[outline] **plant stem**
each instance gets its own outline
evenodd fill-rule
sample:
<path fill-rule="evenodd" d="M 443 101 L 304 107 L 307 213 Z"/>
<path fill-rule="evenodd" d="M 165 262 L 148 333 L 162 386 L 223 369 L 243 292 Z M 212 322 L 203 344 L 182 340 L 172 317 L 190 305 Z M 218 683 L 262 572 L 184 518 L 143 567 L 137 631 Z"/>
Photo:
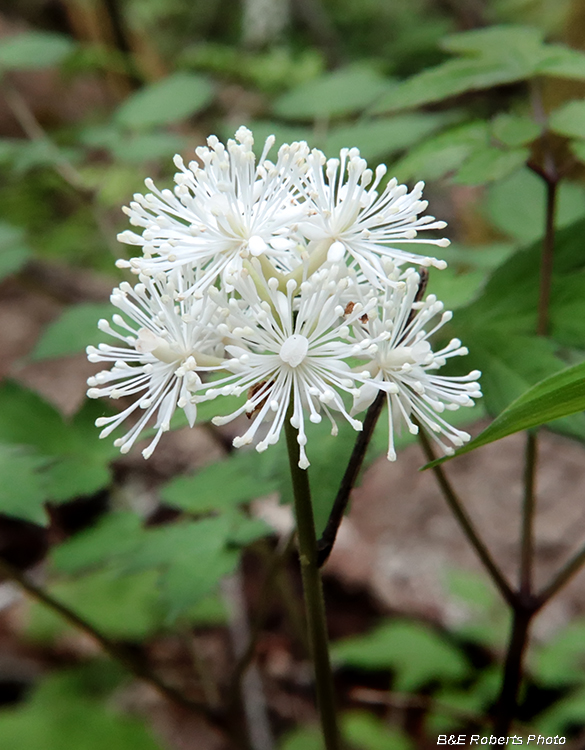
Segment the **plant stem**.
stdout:
<path fill-rule="evenodd" d="M 543 606 L 580 570 L 585 563 L 585 546 L 575 553 L 563 567 L 541 591 L 537 596 L 537 599 L 539 608 Z"/>
<path fill-rule="evenodd" d="M 300 562 L 310 644 L 314 667 L 316 692 L 326 750 L 340 750 L 336 713 L 333 679 L 330 662 L 324 603 L 320 573 L 317 562 L 316 538 L 308 475 L 307 471 L 298 466 L 299 457 L 298 432 L 290 423 L 292 403 L 285 421 L 286 436 L 294 499 Z"/>
<path fill-rule="evenodd" d="M 386 398 L 385 392 L 381 391 L 369 408 L 363 423 L 363 430 L 358 433 L 350 459 L 343 477 L 326 525 L 322 535 L 317 544 L 318 560 L 318 567 L 323 566 L 330 554 L 336 539 L 337 533 L 345 512 L 351 492 L 355 484 L 365 457 L 367 449 Z"/>
<path fill-rule="evenodd" d="M 24 573 L 6 561 L 0 558 L 0 575 L 18 583 L 21 588 L 34 599 L 40 602 L 59 615 L 72 625 L 88 634 L 95 639 L 109 656 L 123 665 L 126 669 L 137 677 L 152 685 L 164 696 L 174 702 L 192 710 L 205 710 L 205 706 L 189 699 L 178 690 L 162 681 L 150 668 L 141 656 L 122 644 L 107 637 L 93 625 L 68 607 L 52 597 L 49 593 L 32 583 Z"/>
<path fill-rule="evenodd" d="M 482 539 L 479 536 L 470 518 L 444 472 L 442 466 L 431 467 L 444 497 L 465 535 L 474 549 L 505 601 L 514 607 L 515 595 Z M 429 462 L 436 458 L 428 437 L 419 424 L 419 439 L 425 454 Z"/>
<path fill-rule="evenodd" d="M 537 457 L 537 434 L 532 431 L 528 431 L 527 436 L 525 459 L 524 486 L 524 496 L 522 512 L 521 550 L 519 591 L 522 596 L 529 597 L 532 592 L 532 569 L 534 546 L 533 530 L 535 506 L 535 480 Z"/>
<path fill-rule="evenodd" d="M 555 241 L 555 218 L 556 212 L 558 179 L 552 166 L 545 175 L 546 191 L 546 208 L 545 233 L 541 258 L 541 266 L 537 324 L 537 334 L 543 336 L 547 335 L 549 326 L 549 313 Z"/>
<path fill-rule="evenodd" d="M 505 664 L 503 680 L 496 711 L 496 718 L 494 726 L 494 732 L 497 737 L 507 737 L 509 733 L 512 722 L 515 717 L 517 705 L 517 700 L 522 674 L 523 659 L 527 644 L 530 624 L 535 611 L 533 606 L 514 606 L 510 639 Z"/>

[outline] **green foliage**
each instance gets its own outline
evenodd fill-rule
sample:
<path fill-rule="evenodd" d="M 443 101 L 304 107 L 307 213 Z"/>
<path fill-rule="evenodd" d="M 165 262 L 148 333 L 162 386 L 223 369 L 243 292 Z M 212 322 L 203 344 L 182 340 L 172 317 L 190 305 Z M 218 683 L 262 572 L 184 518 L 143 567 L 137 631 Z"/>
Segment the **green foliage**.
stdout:
<path fill-rule="evenodd" d="M 522 169 L 507 178 L 488 188 L 486 208 L 488 217 L 498 230 L 520 242 L 525 243 L 533 242 L 543 235 L 546 198 L 546 189 L 543 181 L 527 169 Z M 559 185 L 556 227 L 561 229 L 584 217 L 585 213 L 585 192 L 581 185 L 564 181 Z"/>
<path fill-rule="evenodd" d="M 585 101 L 581 100 L 577 100 L 568 102 L 551 114 L 549 121 L 549 127 L 553 131 L 570 138 L 574 138 L 585 139 Z"/>
<path fill-rule="evenodd" d="M 121 162 L 140 163 L 167 159 L 191 145 L 187 139 L 175 133 L 163 132 L 128 132 L 123 129 L 111 124 L 99 126 L 93 126 L 83 129 L 80 135 L 80 140 L 86 145 L 91 148 L 108 150 L 113 160 Z"/>
<path fill-rule="evenodd" d="M 269 532 L 265 524 L 230 510 L 217 517 L 210 517 L 195 521 L 181 521 L 154 528 L 144 528 L 136 516 L 129 513 L 117 513 L 105 518 L 97 525 L 61 545 L 53 553 L 54 564 L 58 570 L 72 574 L 97 568 L 97 586 L 101 583 L 103 575 L 107 584 L 110 575 L 114 586 L 120 571 L 124 574 L 121 580 L 128 580 L 128 575 L 148 571 L 158 571 L 157 578 L 165 614 L 171 620 L 188 612 L 214 591 L 223 576 L 233 571 L 238 561 L 238 546 L 247 544 Z M 75 597 L 77 578 L 72 584 Z"/>
<path fill-rule="evenodd" d="M 469 667 L 462 653 L 435 630 L 421 623 L 393 620 L 377 627 L 373 632 L 346 639 L 333 645 L 332 656 L 337 663 L 364 669 L 377 670 L 391 669 L 396 672 L 394 683 L 396 689 L 410 691 L 420 688 L 436 680 L 444 682 L 460 680 L 468 674 Z"/>
<path fill-rule="evenodd" d="M 108 441 L 100 441 L 94 425 L 95 418 L 104 411 L 97 403 L 87 403 L 81 411 L 70 420 L 66 420 L 51 406 L 37 395 L 12 382 L 5 381 L 0 389 L 0 442 L 22 445 L 35 451 L 38 456 L 45 458 L 42 467 L 42 483 L 47 499 L 59 502 L 82 495 L 94 493 L 107 485 L 111 478 L 109 463 L 117 451 Z M 26 519 L 37 511 L 33 502 L 30 509 L 20 509 Z M 10 512 L 15 513 L 15 508 L 11 506 Z"/>
<path fill-rule="evenodd" d="M 31 250 L 24 240 L 24 233 L 22 229 L 0 221 L 0 281 L 6 277 L 21 270 L 31 256 Z"/>
<path fill-rule="evenodd" d="M 376 104 L 374 111 L 380 113 L 426 105 L 466 93 L 524 80 L 541 75 L 581 79 L 585 78 L 585 54 L 559 45 L 548 45 L 543 42 L 543 32 L 531 27 L 509 25 L 492 27 L 464 32 L 444 37 L 441 46 L 447 51 L 461 56 L 424 71 L 403 82 L 390 91 Z"/>
<path fill-rule="evenodd" d="M 72 51 L 76 45 L 70 37 L 59 34 L 39 31 L 29 31 L 13 36 L 5 36 L 0 43 L 0 72 L 21 69 L 30 69 L 50 67 L 61 63 Z"/>
<path fill-rule="evenodd" d="M 119 125 L 139 129 L 180 121 L 205 108 L 213 100 L 213 86 L 204 76 L 182 72 L 177 72 L 136 92 L 122 103 L 115 114 L 115 120 Z"/>
<path fill-rule="evenodd" d="M 323 148 L 328 156 L 336 156 L 342 148 L 346 148 L 348 144 L 360 149 L 361 156 L 368 160 L 376 160 L 381 159 L 411 146 L 438 129 L 452 118 L 439 114 L 410 113 L 387 118 L 380 118 L 369 120 L 363 119 L 351 124 L 339 125 L 331 128 L 326 135 Z"/>
<path fill-rule="evenodd" d="M 39 470 L 46 465 L 47 459 L 28 451 L 24 447 L 13 445 L 0 445 L 0 511 L 4 514 L 42 524 L 48 521 L 44 507 L 47 494 L 43 480 Z"/>
<path fill-rule="evenodd" d="M 573 623 L 560 633 L 554 636 L 549 642 L 538 648 L 532 662 L 531 672 L 538 682 L 548 687 L 556 688 L 583 682 L 584 678 L 585 654 L 585 624 L 582 620 Z"/>
<path fill-rule="evenodd" d="M 244 451 L 225 460 L 214 463 L 200 470 L 194 476 L 175 478 L 161 490 L 161 497 L 166 502 L 192 513 L 202 513 L 227 509 L 260 496 L 268 494 L 276 489 L 276 480 L 258 475 L 259 456 L 256 452 Z"/>
<path fill-rule="evenodd" d="M 547 735 L 552 736 L 561 732 L 565 732 L 567 727 L 581 728 L 585 722 L 585 686 L 571 694 L 555 703 L 550 709 L 539 716 L 535 724 L 538 731 Z"/>
<path fill-rule="evenodd" d="M 67 307 L 59 318 L 46 328 L 30 356 L 35 361 L 66 356 L 83 352 L 88 345 L 96 346 L 103 340 L 104 335 L 97 327 L 98 320 L 105 317 L 111 317 L 113 307 L 108 303 L 84 303 Z"/>
<path fill-rule="evenodd" d="M 526 145 L 536 139 L 540 133 L 540 126 L 530 118 L 526 116 L 522 116 L 509 113 L 501 113 L 492 120 L 492 135 L 499 141 L 506 146 L 515 147 Z"/>
<path fill-rule="evenodd" d="M 456 633 L 465 640 L 482 645 L 490 649 L 499 650 L 504 646 L 509 629 L 508 618 L 504 605 L 497 593 L 487 582 L 484 576 L 468 571 L 452 569 L 448 571 L 447 578 L 448 590 L 453 597 L 461 601 L 467 611 L 465 618 L 453 628 Z"/>
<path fill-rule="evenodd" d="M 369 67 L 350 67 L 325 74 L 321 77 L 303 84 L 279 97 L 274 103 L 273 112 L 279 117 L 294 120 L 309 120 L 323 118 L 332 118 L 351 114 L 363 109 L 379 97 L 390 86 L 389 82 Z"/>
<path fill-rule="evenodd" d="M 395 750 L 411 750 L 414 746 L 404 733 L 364 711 L 354 711 L 343 715 L 341 727 L 344 738 L 357 750 Z"/>
<path fill-rule="evenodd" d="M 531 429 L 550 422 L 585 410 L 585 363 L 580 363 L 548 377 L 525 392 L 508 407 L 476 438 L 458 450 L 455 455 L 461 455 L 520 431 Z M 455 456 L 448 456 L 427 464 L 427 469 Z"/>
<path fill-rule="evenodd" d="M 104 746 L 111 750 L 161 750 L 160 746 L 141 722 L 134 718 L 117 713 L 83 689 L 83 683 L 75 674 L 66 672 L 45 679 L 26 703 L 15 708 L 3 709 L 0 713 L 0 733 L 3 750 L 69 750 L 74 747 L 78 750 L 103 750 Z"/>

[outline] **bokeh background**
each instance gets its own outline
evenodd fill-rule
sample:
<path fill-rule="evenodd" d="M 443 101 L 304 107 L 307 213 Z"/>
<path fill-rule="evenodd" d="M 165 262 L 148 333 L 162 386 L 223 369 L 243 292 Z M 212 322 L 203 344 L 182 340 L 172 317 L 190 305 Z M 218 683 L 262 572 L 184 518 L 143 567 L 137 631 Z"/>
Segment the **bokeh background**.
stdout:
<path fill-rule="evenodd" d="M 534 382 L 585 357 L 585 103 L 585 7 L 580 0 L 16 0 L 0 3 L 0 556 L 8 564 L 0 584 L 0 750 L 316 750 L 320 747 L 311 692 L 294 550 L 284 548 L 292 527 L 283 451 L 271 447 L 267 460 L 229 455 L 238 426 L 182 428 L 167 434 L 148 463 L 137 450 L 122 458 L 92 425 L 109 406 L 85 400 L 86 380 L 96 369 L 85 360 L 84 346 L 100 342 L 96 321 L 111 314 L 108 294 L 126 276 L 113 264 L 131 250 L 115 240 L 128 225 L 121 209 L 151 176 L 159 186 L 172 186 L 173 153 L 188 159 L 211 132 L 227 140 L 242 123 L 253 129 L 259 149 L 272 132 L 280 143 L 303 138 L 332 157 L 343 147 L 357 146 L 372 165 L 383 162 L 409 186 L 423 178 L 432 214 L 449 222 L 448 270 L 431 273 L 429 289 L 456 312 L 452 331 L 471 348 L 465 367 L 484 370 L 485 403 L 464 416 L 472 434 Z M 438 732 L 480 732 L 489 727 L 508 624 L 507 614 L 447 509 L 417 447 L 406 440 L 395 466 L 382 458 L 386 436 L 380 428 L 324 577 L 344 736 L 354 750 L 411 750 L 435 747 Z M 585 576 L 580 575 L 537 617 L 529 655 L 527 685 L 522 697 L 521 728 L 567 736 L 574 750 L 585 747 Z M 543 584 L 585 535 L 583 422 L 581 414 L 542 436 L 538 487 L 536 579 Z M 516 576 L 524 439 L 516 436 L 458 459 L 448 471 L 505 573 Z M 557 214 L 559 263 L 555 270 L 549 337 L 533 336 L 541 238 L 545 227 L 545 153 L 552 153 L 562 173 Z M 317 524 L 323 526 L 353 436 L 342 430 L 336 441 L 315 434 L 314 475 Z M 196 706 L 186 705 L 107 658 L 95 639 L 40 601 L 43 592 L 70 608 L 148 671 Z M 233 672 L 252 632 L 256 639 L 255 657 L 240 691 Z M 23 570 L 34 584 L 26 595 L 17 581 Z M 230 537 L 222 522 L 236 517 L 239 531 Z"/>

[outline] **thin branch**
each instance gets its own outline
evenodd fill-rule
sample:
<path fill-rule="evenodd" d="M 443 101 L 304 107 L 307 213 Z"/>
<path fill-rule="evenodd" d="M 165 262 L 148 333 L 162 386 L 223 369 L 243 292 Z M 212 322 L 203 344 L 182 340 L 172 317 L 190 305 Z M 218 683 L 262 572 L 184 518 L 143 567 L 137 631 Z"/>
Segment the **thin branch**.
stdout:
<path fill-rule="evenodd" d="M 524 496 L 522 514 L 521 548 L 520 571 L 520 594 L 526 598 L 532 594 L 532 569 L 534 550 L 534 538 L 535 486 L 537 455 L 538 451 L 537 436 L 536 432 L 528 431 L 527 436 L 525 459 L 524 486 Z"/>
<path fill-rule="evenodd" d="M 576 552 L 552 579 L 537 595 L 538 608 L 543 607 L 561 588 L 565 586 L 576 573 L 582 568 L 585 563 L 585 544 L 581 549 Z"/>
<path fill-rule="evenodd" d="M 506 580 L 483 541 L 479 536 L 470 518 L 444 472 L 442 466 L 431 467 L 445 499 L 467 538 L 475 550 L 477 554 L 502 596 L 509 605 L 514 607 L 517 597 Z M 419 439 L 428 461 L 433 461 L 436 457 L 426 434 L 419 424 Z"/>
<path fill-rule="evenodd" d="M 386 396 L 385 392 L 381 391 L 369 408 L 364 419 L 362 431 L 358 433 L 350 459 L 343 477 L 325 528 L 322 535 L 317 544 L 317 566 L 322 567 L 327 560 L 331 552 L 353 488 L 360 472 L 366 453 L 378 419 L 382 410 Z"/>
<path fill-rule="evenodd" d="M 207 710 L 204 705 L 190 699 L 175 688 L 167 684 L 153 672 L 142 657 L 124 645 L 109 638 L 101 632 L 93 625 L 67 606 L 54 598 L 46 591 L 36 585 L 21 571 L 6 561 L 0 558 L 0 575 L 5 577 L 17 583 L 32 598 L 40 602 L 62 617 L 69 623 L 94 638 L 109 656 L 123 665 L 126 669 L 137 677 L 152 685 L 166 698 L 191 710 L 202 711 Z"/>

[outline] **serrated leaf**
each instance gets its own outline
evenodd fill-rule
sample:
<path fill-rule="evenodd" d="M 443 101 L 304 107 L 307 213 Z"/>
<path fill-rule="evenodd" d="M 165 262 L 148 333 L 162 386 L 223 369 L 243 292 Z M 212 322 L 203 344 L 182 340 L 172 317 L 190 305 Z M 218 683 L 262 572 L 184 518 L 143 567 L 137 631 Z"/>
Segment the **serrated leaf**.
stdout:
<path fill-rule="evenodd" d="M 57 65 L 77 46 L 71 38 L 59 34 L 40 31 L 30 31 L 12 36 L 5 36 L 0 42 L 0 70 L 30 69 L 47 67 Z"/>
<path fill-rule="evenodd" d="M 274 491 L 277 485 L 274 479 L 258 477 L 258 455 L 254 450 L 236 454 L 225 460 L 214 463 L 200 470 L 193 476 L 176 478 L 161 489 L 161 497 L 166 502 L 190 512 L 200 513 L 233 507 Z"/>
<path fill-rule="evenodd" d="M 442 682 L 461 679 L 468 674 L 469 668 L 466 660 L 461 652 L 433 630 L 417 622 L 393 621 L 381 625 L 375 630 L 367 634 L 353 637 L 334 644 L 332 650 L 332 657 L 338 663 L 363 669 L 380 670 L 390 669 L 396 672 L 395 687 L 399 690 L 412 691 L 438 679 Z"/>
<path fill-rule="evenodd" d="M 44 506 L 44 502 L 47 498 L 47 493 L 40 469 L 46 466 L 48 459 L 30 452 L 21 446 L 0 444 L 0 513 L 30 521 L 44 525 L 49 521 Z"/>
<path fill-rule="evenodd" d="M 519 169 L 527 160 L 530 154 L 529 149 L 519 148 L 504 150 L 489 145 L 472 151 L 453 178 L 453 182 L 466 185 L 479 185 L 500 180 Z"/>
<path fill-rule="evenodd" d="M 585 410 L 585 363 L 581 363 L 550 376 L 534 386 L 516 400 L 507 408 L 476 438 L 466 445 L 457 450 L 455 454 L 430 463 L 424 468 L 428 468 L 456 456 L 466 453 L 520 431 L 537 427 L 550 422 Z"/>
<path fill-rule="evenodd" d="M 550 115 L 549 122 L 550 129 L 560 134 L 570 138 L 574 138 L 585 139 L 585 100 L 577 100 L 568 102 L 561 107 L 557 109 Z"/>
<path fill-rule="evenodd" d="M 444 125 L 448 121 L 445 115 L 414 113 L 394 116 L 390 118 L 380 118 L 372 120 L 362 120 L 352 124 L 334 127 L 329 130 L 324 147 L 325 154 L 330 157 L 337 156 L 342 148 L 355 147 L 360 149 L 361 156 L 367 160 L 382 159 L 395 152 L 407 148 Z"/>
<path fill-rule="evenodd" d="M 61 357 L 83 352 L 89 344 L 96 346 L 104 340 L 104 335 L 97 327 L 98 319 L 111 317 L 113 309 L 111 303 L 84 303 L 67 307 L 59 318 L 49 325 L 37 343 L 30 357 L 32 361 Z"/>
<path fill-rule="evenodd" d="M 124 101 L 115 113 L 115 121 L 123 126 L 139 129 L 181 121 L 206 107 L 213 98 L 213 86 L 205 76 L 183 72 L 177 72 L 164 79 L 145 87 L 129 97 Z"/>
<path fill-rule="evenodd" d="M 525 116 L 516 115 L 509 113 L 500 113 L 492 122 L 492 133 L 495 138 L 502 143 L 510 147 L 516 147 L 525 145 L 536 139 L 540 133 L 540 126 L 530 118 Z"/>
<path fill-rule="evenodd" d="M 54 566 L 57 571 L 71 574 L 91 568 L 101 566 L 123 556 L 134 548 L 140 541 L 142 529 L 142 520 L 136 513 L 128 512 L 114 512 L 106 515 L 95 525 L 78 533 L 72 537 L 54 548 L 51 553 L 51 558 Z"/>
<path fill-rule="evenodd" d="M 299 86 L 285 93 L 274 102 L 273 109 L 274 114 L 285 119 L 298 120 L 312 120 L 316 118 L 337 117 L 360 111 L 373 102 L 380 94 L 388 89 L 391 83 L 370 67 L 348 67 L 327 74 Z"/>

